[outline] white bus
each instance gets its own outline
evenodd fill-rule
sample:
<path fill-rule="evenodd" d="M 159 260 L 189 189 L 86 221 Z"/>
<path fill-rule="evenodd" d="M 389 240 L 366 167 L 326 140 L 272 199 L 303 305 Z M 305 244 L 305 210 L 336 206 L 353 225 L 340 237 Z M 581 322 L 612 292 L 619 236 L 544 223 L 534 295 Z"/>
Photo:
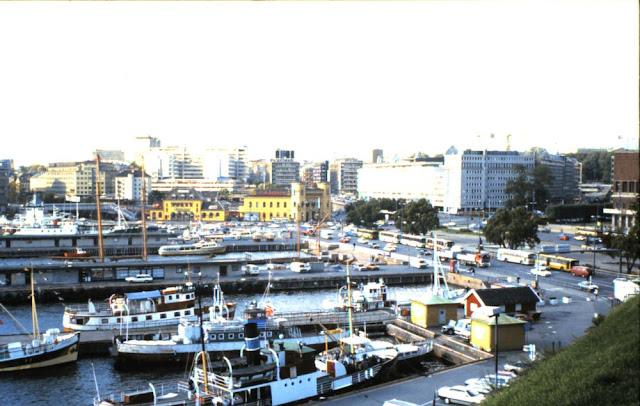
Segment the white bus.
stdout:
<path fill-rule="evenodd" d="M 534 265 L 536 260 L 536 254 L 529 251 L 509 249 L 503 248 L 499 248 L 497 254 L 497 260 L 526 265 Z"/>
<path fill-rule="evenodd" d="M 451 249 L 453 247 L 454 243 L 453 241 L 445 239 L 430 237 L 429 236 L 426 240 L 426 248 L 433 250 L 435 246 L 439 251 Z"/>
<path fill-rule="evenodd" d="M 396 244 L 400 244 L 401 236 L 402 235 L 398 232 L 394 231 L 380 231 L 379 236 L 379 241 L 384 242 Z"/>
<path fill-rule="evenodd" d="M 401 234 L 400 237 L 400 244 L 420 248 L 425 248 L 426 246 L 426 236 L 415 235 L 405 234 Z"/>

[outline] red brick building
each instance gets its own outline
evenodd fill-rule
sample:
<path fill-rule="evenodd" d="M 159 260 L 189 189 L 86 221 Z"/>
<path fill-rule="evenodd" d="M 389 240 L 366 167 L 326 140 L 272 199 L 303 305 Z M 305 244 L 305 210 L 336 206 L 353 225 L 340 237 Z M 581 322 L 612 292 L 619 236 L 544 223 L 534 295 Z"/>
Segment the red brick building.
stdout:
<path fill-rule="evenodd" d="M 618 229 L 625 230 L 633 225 L 633 220 L 635 215 L 635 211 L 631 210 L 631 206 L 636 200 L 636 196 L 640 191 L 640 160 L 639 151 L 630 151 L 622 150 L 614 152 L 612 160 L 612 171 L 613 177 L 612 192 L 613 208 L 603 210 L 605 214 L 610 214 L 612 218 L 612 227 Z"/>

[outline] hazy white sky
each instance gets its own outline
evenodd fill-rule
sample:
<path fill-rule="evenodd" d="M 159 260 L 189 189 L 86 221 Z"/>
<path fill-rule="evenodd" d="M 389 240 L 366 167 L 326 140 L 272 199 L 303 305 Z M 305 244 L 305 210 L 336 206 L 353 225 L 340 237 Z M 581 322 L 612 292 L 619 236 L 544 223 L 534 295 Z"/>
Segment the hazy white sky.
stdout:
<path fill-rule="evenodd" d="M 538 145 L 552 151 L 569 151 L 581 147 L 638 147 L 638 1 L 526 1 L 325 2 L 192 2 L 72 3 L 0 2 L 0 159 L 12 157 L 17 165 L 88 159 L 93 149 L 127 149 L 133 137 L 151 135 L 162 139 L 163 145 L 214 146 L 248 146 L 252 157 L 272 157 L 276 148 L 294 149 L 298 159 L 318 160 L 349 156 L 369 159 L 373 148 L 383 149 L 386 156 L 403 155 L 419 150 L 430 154 L 443 153 L 451 144 L 460 148 L 489 146 L 488 134 L 496 134 L 495 148 L 504 148 L 504 136 L 512 133 L 512 145 L 516 150 Z M 480 145 L 476 134 L 486 136 Z"/>

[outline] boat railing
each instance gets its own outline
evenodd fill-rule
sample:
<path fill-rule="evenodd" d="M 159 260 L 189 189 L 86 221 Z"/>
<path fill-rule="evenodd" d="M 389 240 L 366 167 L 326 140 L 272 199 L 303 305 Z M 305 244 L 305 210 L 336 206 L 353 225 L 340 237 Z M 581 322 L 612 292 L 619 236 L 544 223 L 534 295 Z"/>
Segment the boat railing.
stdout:
<path fill-rule="evenodd" d="M 217 388 L 223 390 L 230 390 L 233 386 L 233 378 L 230 376 L 226 376 L 212 372 L 207 372 L 208 383 L 213 385 Z M 194 377 L 196 382 L 200 383 L 204 383 L 204 371 L 200 368 L 196 368 L 194 372 Z"/>

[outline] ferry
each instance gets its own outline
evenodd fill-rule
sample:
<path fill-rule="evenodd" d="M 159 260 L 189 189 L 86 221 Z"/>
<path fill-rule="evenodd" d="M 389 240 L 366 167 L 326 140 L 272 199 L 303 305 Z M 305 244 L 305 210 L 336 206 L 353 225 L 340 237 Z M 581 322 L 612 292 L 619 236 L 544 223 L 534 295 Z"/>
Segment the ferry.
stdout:
<path fill-rule="evenodd" d="M 187 244 L 177 244 L 161 246 L 158 251 L 158 255 L 165 256 L 190 255 L 210 255 L 221 254 L 226 251 L 226 247 L 214 241 L 198 241 L 198 242 Z"/>
<path fill-rule="evenodd" d="M 127 293 L 123 295 L 113 295 L 107 299 L 105 304 L 94 304 L 90 299 L 86 306 L 70 306 L 65 308 L 63 319 L 63 326 L 66 331 L 74 331 L 128 329 L 176 325 L 183 319 L 194 321 L 198 320 L 201 312 L 196 306 L 196 295 L 195 288 L 190 282 L 182 286 L 174 287 L 158 290 Z M 227 309 L 231 317 L 235 312 L 235 303 Z M 208 307 L 204 307 L 202 313 L 203 318 L 208 318 Z"/>

